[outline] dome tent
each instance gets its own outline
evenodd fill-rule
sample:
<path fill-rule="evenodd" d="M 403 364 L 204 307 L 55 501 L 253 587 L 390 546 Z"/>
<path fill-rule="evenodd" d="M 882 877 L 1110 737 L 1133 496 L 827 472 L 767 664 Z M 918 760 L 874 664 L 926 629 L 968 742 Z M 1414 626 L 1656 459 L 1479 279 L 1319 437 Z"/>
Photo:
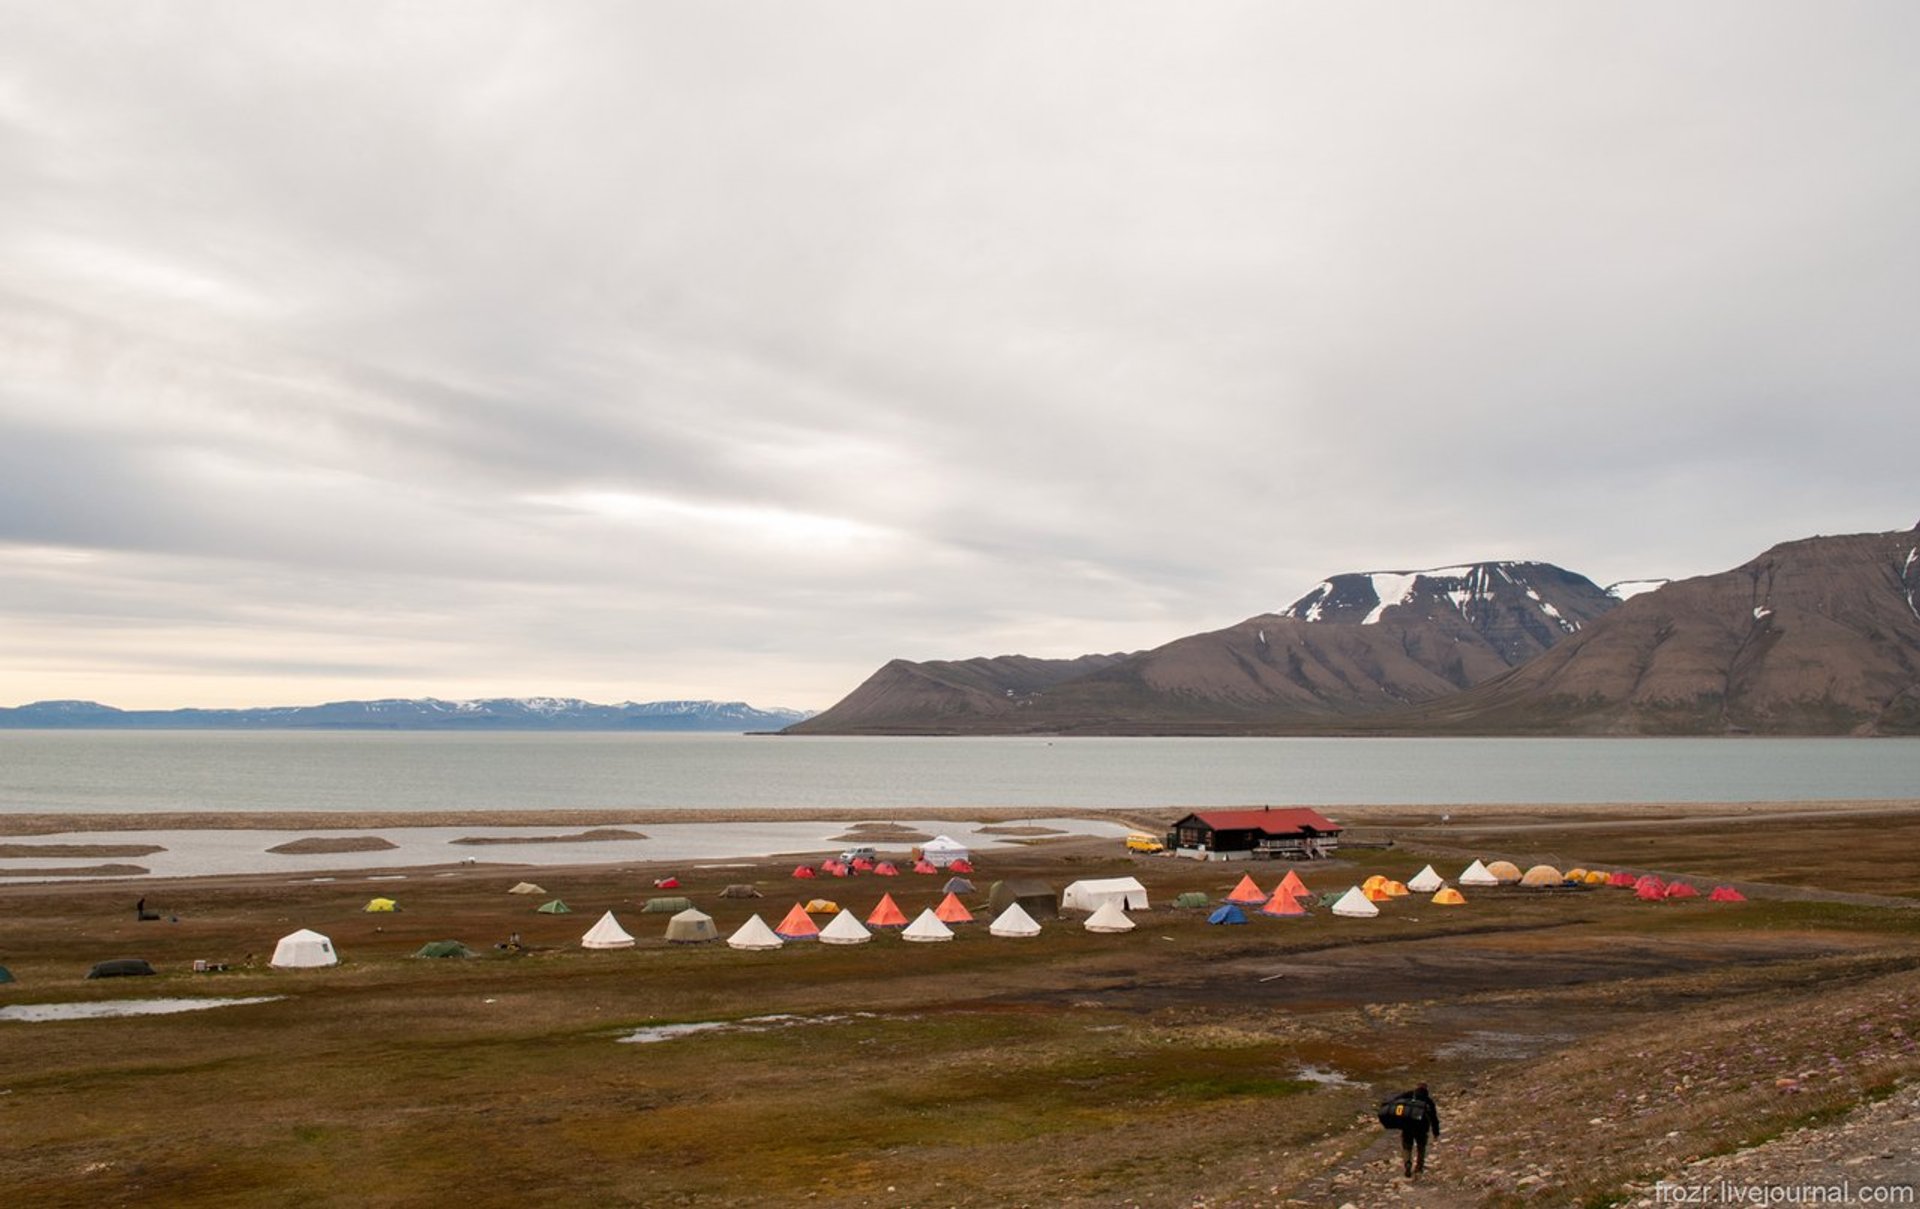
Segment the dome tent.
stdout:
<path fill-rule="evenodd" d="M 387 898 L 377 897 L 368 902 L 362 911 L 368 913 L 389 913 L 399 911 L 397 901 Z"/>
<path fill-rule="evenodd" d="M 457 940 L 443 940 L 426 943 L 412 955 L 417 958 L 454 958 L 467 959 L 476 957 L 476 953 Z"/>
<path fill-rule="evenodd" d="M 1564 884 L 1565 876 L 1554 866 L 1546 864 L 1538 864 L 1529 868 L 1522 876 L 1520 880 L 1521 885 L 1534 888 L 1542 888 L 1558 886 Z"/>
<path fill-rule="evenodd" d="M 972 894 L 977 893 L 976 887 L 972 881 L 963 877 L 954 877 L 949 879 L 943 888 L 944 893 L 949 895 L 962 894 Z"/>
<path fill-rule="evenodd" d="M 563 914 L 572 913 L 570 908 L 561 899 L 554 899 L 536 908 L 536 913 L 547 914 Z"/>
<path fill-rule="evenodd" d="M 1522 876 L 1522 872 L 1512 861 L 1498 860 L 1485 867 L 1486 871 L 1493 877 L 1498 884 L 1508 885 L 1518 883 Z"/>
<path fill-rule="evenodd" d="M 1430 900 L 1432 904 L 1440 906 L 1450 906 L 1465 905 L 1467 901 L 1458 890 L 1444 886 L 1440 891 L 1436 892 Z"/>
<path fill-rule="evenodd" d="M 329 938 L 313 930 L 300 929 L 279 939 L 269 964 L 273 968 L 289 969 L 325 967 L 338 964 L 338 958 Z"/>
<path fill-rule="evenodd" d="M 1197 891 L 1183 892 L 1176 896 L 1172 903 L 1173 907 L 1183 909 L 1201 908 L 1202 909 L 1210 907 L 1211 901 L 1206 894 Z"/>
<path fill-rule="evenodd" d="M 669 920 L 664 936 L 668 942 L 678 944 L 705 943 L 719 940 L 720 936 L 712 918 L 699 910 L 690 907 L 676 914 Z"/>
<path fill-rule="evenodd" d="M 145 959 L 113 959 L 100 962 L 92 966 L 85 977 L 89 980 L 129 976 L 151 976 L 157 973 Z"/>
<path fill-rule="evenodd" d="M 1243 925 L 1247 923 L 1247 918 L 1244 912 L 1237 904 L 1227 903 L 1214 910 L 1207 918 L 1207 922 L 1211 925 Z"/>
<path fill-rule="evenodd" d="M 747 951 L 762 951 L 783 948 L 784 942 L 765 922 L 759 914 L 755 913 L 726 941 L 730 948 Z"/>
<path fill-rule="evenodd" d="M 1710 902 L 1744 902 L 1748 900 L 1741 892 L 1730 886 L 1723 885 L 1717 887 L 1707 896 Z"/>
<path fill-rule="evenodd" d="M 690 900 L 684 897 L 654 897 L 647 900 L 641 913 L 655 913 L 676 914 L 692 908 Z"/>

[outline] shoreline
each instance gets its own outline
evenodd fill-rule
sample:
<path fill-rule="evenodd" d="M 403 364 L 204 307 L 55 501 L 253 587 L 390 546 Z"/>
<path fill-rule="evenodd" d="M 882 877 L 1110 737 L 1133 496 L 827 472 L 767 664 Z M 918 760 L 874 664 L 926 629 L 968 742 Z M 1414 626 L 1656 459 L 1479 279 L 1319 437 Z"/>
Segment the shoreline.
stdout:
<path fill-rule="evenodd" d="M 607 826 L 621 824 L 908 821 L 930 819 L 964 819 L 985 823 L 1004 823 L 1044 817 L 1073 817 L 1150 828 L 1166 826 L 1188 813 L 1261 808 L 1254 804 L 1242 806 L 1086 807 L 1049 806 L 897 807 L 879 810 L 850 807 L 606 808 L 409 811 L 302 811 L 34 812 L 0 813 L 0 836 L 31 836 L 69 833 L 218 830 L 325 831 L 427 827 Z M 1331 818 L 1363 826 L 1538 821 L 1561 826 L 1661 820 L 1696 822 L 1751 817 L 1767 819 L 1897 814 L 1920 809 L 1920 798 L 1824 799 L 1723 802 L 1685 801 L 1649 802 L 1420 804 L 1378 803 L 1309 806 Z"/>

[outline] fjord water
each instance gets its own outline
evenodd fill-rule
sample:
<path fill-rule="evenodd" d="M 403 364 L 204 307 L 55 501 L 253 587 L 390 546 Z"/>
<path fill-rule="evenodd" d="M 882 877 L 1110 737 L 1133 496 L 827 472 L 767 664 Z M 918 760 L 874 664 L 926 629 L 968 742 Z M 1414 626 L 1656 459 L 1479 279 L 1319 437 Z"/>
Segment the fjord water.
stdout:
<path fill-rule="evenodd" d="M 1523 739 L 875 738 L 517 733 L 0 731 L 0 812 L 452 811 L 569 808 L 627 809 L 971 807 L 1104 807 L 1495 803 L 1716 802 L 1910 798 L 1920 793 L 1920 741 L 1833 739 Z"/>

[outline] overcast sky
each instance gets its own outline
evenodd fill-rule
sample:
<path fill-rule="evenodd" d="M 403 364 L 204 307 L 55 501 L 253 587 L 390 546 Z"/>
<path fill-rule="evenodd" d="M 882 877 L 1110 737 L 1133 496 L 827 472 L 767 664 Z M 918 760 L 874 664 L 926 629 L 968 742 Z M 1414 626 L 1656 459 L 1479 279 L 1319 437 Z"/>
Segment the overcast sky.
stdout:
<path fill-rule="evenodd" d="M 1602 582 L 1723 571 L 1782 539 L 1913 525 L 1920 412 L 1920 7 L 1910 3 L 965 3 L 96 3 L 0 0 L 0 705 L 76 696 L 127 706 L 294 704 L 362 696 L 570 695 L 605 701 L 708 697 L 822 709 L 887 659 L 1135 650 L 1284 606 L 1329 574 L 1497 558 L 1547 559 Z"/>

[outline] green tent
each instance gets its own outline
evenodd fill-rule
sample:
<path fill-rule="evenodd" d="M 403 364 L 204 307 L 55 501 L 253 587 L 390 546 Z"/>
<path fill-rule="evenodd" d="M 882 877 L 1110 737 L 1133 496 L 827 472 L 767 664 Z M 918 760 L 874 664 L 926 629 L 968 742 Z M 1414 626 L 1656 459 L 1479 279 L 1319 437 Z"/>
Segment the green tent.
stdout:
<path fill-rule="evenodd" d="M 649 898 L 643 909 L 643 913 L 662 913 L 675 914 L 691 909 L 691 904 L 688 898 L 680 897 Z"/>
<path fill-rule="evenodd" d="M 6 967 L 0 965 L 0 984 L 10 983 L 15 981 L 14 977 Z"/>
<path fill-rule="evenodd" d="M 1345 891 L 1340 892 L 1331 892 L 1321 895 L 1318 901 L 1320 906 L 1330 907 L 1338 903 L 1344 897 Z"/>
<path fill-rule="evenodd" d="M 1207 895 L 1202 892 L 1187 892 L 1179 895 L 1174 899 L 1172 905 L 1176 908 L 1206 908 L 1211 904 Z"/>
<path fill-rule="evenodd" d="M 536 912 L 547 914 L 560 914 L 571 913 L 571 909 L 561 900 L 555 899 L 538 907 Z"/>
<path fill-rule="evenodd" d="M 472 958 L 477 955 L 457 940 L 445 940 L 427 943 L 413 955 L 422 958 Z"/>

